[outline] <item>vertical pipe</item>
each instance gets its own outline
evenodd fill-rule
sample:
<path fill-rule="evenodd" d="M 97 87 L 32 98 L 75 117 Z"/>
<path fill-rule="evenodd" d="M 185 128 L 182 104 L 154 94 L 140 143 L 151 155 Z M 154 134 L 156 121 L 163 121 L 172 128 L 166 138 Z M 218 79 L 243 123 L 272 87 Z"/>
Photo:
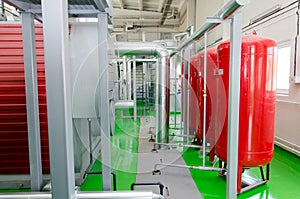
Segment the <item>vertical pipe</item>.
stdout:
<path fill-rule="evenodd" d="M 131 71 L 131 60 L 128 60 L 127 65 L 127 95 L 128 99 L 127 97 L 128 100 L 132 100 L 132 87 L 131 80 L 132 82 L 131 76 L 132 72 Z"/>
<path fill-rule="evenodd" d="M 203 74 L 204 78 L 203 91 L 203 108 L 204 106 L 203 113 L 203 152 L 202 156 L 203 160 L 203 166 L 205 166 L 206 152 L 206 111 L 207 89 L 206 83 L 207 85 L 207 74 L 206 76 L 207 70 L 207 31 L 204 35 L 204 57 Z"/>
<path fill-rule="evenodd" d="M 184 118 L 184 134 L 189 135 L 189 78 L 190 60 L 190 49 L 188 46 L 188 48 L 184 50 L 184 80 L 183 82 L 184 98 L 183 97 L 184 102 L 183 112 Z M 184 141 L 188 141 L 188 139 L 184 137 Z"/>
<path fill-rule="evenodd" d="M 230 49 L 230 68 L 229 89 L 228 112 L 228 142 L 227 146 L 228 168 L 228 172 L 226 182 L 226 199 L 237 199 L 237 183 L 238 161 L 238 155 L 239 123 L 239 115 L 240 93 L 240 75 L 241 53 L 241 47 L 242 35 L 241 31 L 242 25 L 242 18 L 241 11 L 232 16 L 230 39 L 231 40 Z"/>
<path fill-rule="evenodd" d="M 24 55 L 24 70 L 25 74 L 26 94 L 27 123 L 29 152 L 30 166 L 31 191 L 40 191 L 43 182 L 42 175 L 41 145 L 40 140 L 40 130 L 39 111 L 38 88 L 37 76 L 36 55 L 35 37 L 34 26 L 34 17 L 32 13 L 21 12 L 22 28 L 23 47 Z"/>
<path fill-rule="evenodd" d="M 147 101 L 146 99 L 147 95 L 146 97 L 147 89 L 147 85 L 146 87 L 147 83 L 147 77 L 148 73 L 147 68 L 147 62 L 143 62 L 142 64 L 143 66 L 143 70 L 142 75 L 143 73 L 143 99 L 145 99 L 145 103 Z"/>
<path fill-rule="evenodd" d="M 133 56 L 133 92 L 134 108 L 134 120 L 138 119 L 137 118 L 137 98 L 136 93 L 137 91 L 136 86 L 137 88 L 136 83 L 136 56 Z"/>
<path fill-rule="evenodd" d="M 161 63 L 159 67 L 160 71 L 160 84 L 159 88 L 160 98 L 160 118 L 160 122 L 161 128 L 158 136 L 161 137 L 161 142 L 164 143 L 168 143 L 169 141 L 169 135 L 168 131 L 169 127 L 169 101 L 168 103 L 169 97 L 168 98 L 169 92 L 169 87 L 168 83 L 169 79 L 169 73 L 168 75 L 169 69 L 167 62 L 168 64 L 168 57 L 165 55 L 160 58 L 160 63 Z"/>
<path fill-rule="evenodd" d="M 175 55 L 173 62 L 174 76 L 174 85 L 175 83 L 174 87 L 175 85 L 174 89 L 175 91 L 174 100 L 175 104 L 174 105 L 174 114 L 175 112 L 174 121 L 175 127 L 177 127 L 177 75 L 176 70 L 178 55 Z"/>
<path fill-rule="evenodd" d="M 1 0 L 2 13 L 4 17 L 5 15 L 5 9 L 4 0 Z"/>
<path fill-rule="evenodd" d="M 109 94 L 108 83 L 108 70 L 107 66 L 109 65 L 107 51 L 108 51 L 107 46 L 108 24 L 107 13 L 99 13 L 98 16 L 98 54 L 99 58 L 100 78 L 100 88 L 99 93 L 101 93 L 100 98 L 100 119 L 101 129 L 100 127 L 101 133 L 101 150 L 102 172 L 102 187 L 103 191 L 111 191 L 111 161 L 110 138 L 110 120 L 109 99 L 108 92 Z"/>
<path fill-rule="evenodd" d="M 123 96 L 123 100 L 127 100 L 128 99 L 127 94 L 127 86 L 128 82 L 127 75 L 127 57 L 125 56 L 123 56 L 123 75 L 122 75 L 124 80 L 125 81 L 121 83 L 122 85 Z M 124 84 L 126 85 L 123 85 Z"/>
<path fill-rule="evenodd" d="M 90 161 L 90 167 L 93 162 L 93 150 L 92 141 L 92 137 L 91 122 L 91 118 L 89 118 L 87 119 L 88 123 L 88 128 L 89 142 L 89 147 Z"/>
<path fill-rule="evenodd" d="M 160 112 L 161 114 L 160 97 L 160 69 L 159 60 L 162 58 L 158 58 L 156 62 L 156 80 L 155 97 L 156 115 L 156 142 L 160 143 L 161 141 L 161 137 L 159 135 L 160 129 L 161 131 L 161 126 L 160 121 L 161 123 L 161 117 Z"/>
<path fill-rule="evenodd" d="M 75 187 L 74 164 L 73 139 L 71 96 L 71 85 L 68 34 L 68 2 L 59 0 L 42 0 L 42 9 L 43 23 L 44 41 L 45 63 L 47 99 L 48 123 L 48 132 L 49 142 L 50 160 L 52 195 L 54 199 L 71 198 L 75 198 Z"/>
<path fill-rule="evenodd" d="M 180 124 L 180 134 L 183 134 L 183 130 L 184 131 L 182 127 L 183 122 L 184 118 L 183 119 L 184 115 L 184 109 L 183 111 L 184 107 L 182 105 L 183 96 L 184 92 L 183 94 L 183 89 L 184 85 L 182 85 L 184 80 L 184 72 L 182 72 L 182 66 L 183 60 L 184 50 L 181 50 L 180 53 L 180 61 L 179 65 L 181 73 L 180 79 L 179 82 L 180 80 L 181 90 L 181 96 L 180 111 L 181 115 Z"/>

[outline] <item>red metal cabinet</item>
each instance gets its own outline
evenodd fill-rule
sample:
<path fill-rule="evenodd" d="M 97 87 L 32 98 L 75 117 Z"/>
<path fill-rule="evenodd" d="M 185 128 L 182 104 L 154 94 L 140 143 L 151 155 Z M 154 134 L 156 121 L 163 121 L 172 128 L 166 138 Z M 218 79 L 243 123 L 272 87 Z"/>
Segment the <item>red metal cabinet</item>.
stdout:
<path fill-rule="evenodd" d="M 1 24 L 0 27 L 0 174 L 30 174 L 29 165 L 28 139 L 26 109 L 26 101 L 23 56 L 22 33 L 21 24 Z M 42 154 L 43 173 L 50 173 L 49 158 L 48 135 L 47 118 L 46 97 L 45 78 L 44 63 L 43 40 L 43 35 L 42 26 L 36 25 L 35 29 L 36 41 L 36 46 L 38 78 L 39 103 L 40 113 L 40 122 Z"/>

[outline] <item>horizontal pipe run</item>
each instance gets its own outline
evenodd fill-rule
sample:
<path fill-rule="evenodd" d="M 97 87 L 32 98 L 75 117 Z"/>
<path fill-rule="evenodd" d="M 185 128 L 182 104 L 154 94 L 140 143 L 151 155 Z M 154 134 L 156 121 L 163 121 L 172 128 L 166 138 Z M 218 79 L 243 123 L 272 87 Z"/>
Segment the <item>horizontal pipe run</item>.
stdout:
<path fill-rule="evenodd" d="M 268 181 L 266 180 L 262 181 L 261 181 L 254 184 L 249 185 L 241 189 L 241 192 L 238 194 L 241 194 L 253 189 L 254 188 L 255 188 L 262 185 L 266 184 Z"/>
<path fill-rule="evenodd" d="M 113 192 L 76 192 L 76 199 L 115 199 L 119 198 L 126 199 L 164 199 L 164 197 L 160 195 L 152 193 L 153 192 L 130 191 L 117 191 Z M 30 192 L 26 193 L 0 193 L 0 198 L 7 199 L 50 199 L 52 198 L 52 194 L 48 192 L 49 193 L 35 192 Z"/>
<path fill-rule="evenodd" d="M 154 145 L 154 149 L 156 145 L 160 146 L 164 146 L 177 147 L 182 147 L 193 148 L 197 148 L 202 149 L 202 146 L 196 145 L 183 144 L 179 143 L 178 144 L 172 143 L 155 143 Z"/>
<path fill-rule="evenodd" d="M 173 134 L 169 134 L 169 136 L 176 137 L 184 137 L 195 138 L 195 136 L 191 135 L 180 134 L 176 134 L 172 133 Z"/>
<path fill-rule="evenodd" d="M 143 58 L 139 59 L 140 58 L 136 59 L 136 62 L 155 62 L 158 60 L 156 59 L 141 59 Z M 123 63 L 123 59 L 119 58 L 112 60 L 115 61 L 118 63 Z M 131 59 L 127 60 L 130 62 L 133 62 L 133 60 Z"/>
<path fill-rule="evenodd" d="M 157 171 L 158 166 L 173 167 L 177 168 L 192 169 L 198 170 L 209 171 L 214 171 L 218 172 L 222 171 L 226 171 L 226 169 L 224 168 L 216 168 L 212 167 L 196 166 L 192 166 L 182 165 L 172 164 L 160 163 L 156 163 L 154 167 L 154 171 Z"/>
<path fill-rule="evenodd" d="M 186 40 L 173 51 L 170 56 L 172 56 L 184 49 L 193 42 L 201 37 L 207 32 L 215 27 L 219 23 L 205 23 L 204 25 L 200 27 L 197 31 Z M 215 18 L 221 19 L 225 19 L 232 15 L 237 9 L 248 4 L 251 1 L 247 0 L 230 0 L 225 6 L 214 15 Z"/>

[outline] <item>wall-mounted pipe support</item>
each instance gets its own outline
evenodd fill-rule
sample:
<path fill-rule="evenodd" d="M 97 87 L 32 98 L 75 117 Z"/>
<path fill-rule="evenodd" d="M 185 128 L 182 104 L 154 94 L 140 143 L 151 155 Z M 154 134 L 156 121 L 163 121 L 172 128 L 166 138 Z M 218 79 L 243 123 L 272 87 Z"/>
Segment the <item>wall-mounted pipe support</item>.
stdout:
<path fill-rule="evenodd" d="M 172 52 L 170 56 L 172 56 L 184 49 L 193 42 L 203 36 L 204 34 L 218 25 L 218 23 L 206 23 L 202 26 L 192 35 L 180 45 Z M 251 1 L 249 0 L 231 0 L 214 15 L 214 17 L 222 19 L 225 19 L 229 17 L 239 8 L 246 5 Z"/>

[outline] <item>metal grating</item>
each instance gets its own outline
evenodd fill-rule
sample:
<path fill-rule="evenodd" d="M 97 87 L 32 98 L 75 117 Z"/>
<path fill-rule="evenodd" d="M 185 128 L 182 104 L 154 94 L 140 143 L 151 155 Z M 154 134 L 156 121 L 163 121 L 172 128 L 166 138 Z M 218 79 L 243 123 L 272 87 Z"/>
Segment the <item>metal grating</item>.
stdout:
<path fill-rule="evenodd" d="M 29 174 L 30 172 L 29 164 L 28 141 L 26 103 L 23 55 L 22 32 L 21 25 L 15 25 L 1 24 L 0 27 L 0 174 Z M 40 122 L 42 154 L 43 173 L 50 173 L 49 157 L 48 136 L 47 114 L 46 101 L 45 75 L 44 66 L 43 37 L 42 26 L 36 26 L 36 47 L 38 74 L 39 103 L 40 113 Z"/>

